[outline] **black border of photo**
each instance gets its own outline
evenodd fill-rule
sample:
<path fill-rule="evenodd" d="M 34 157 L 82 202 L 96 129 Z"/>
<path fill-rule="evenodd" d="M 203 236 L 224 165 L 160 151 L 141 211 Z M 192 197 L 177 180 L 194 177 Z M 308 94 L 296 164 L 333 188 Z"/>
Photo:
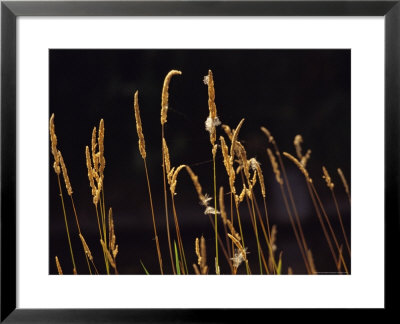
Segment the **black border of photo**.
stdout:
<path fill-rule="evenodd" d="M 199 323 L 236 322 L 241 318 L 250 321 L 271 321 L 274 315 L 279 315 L 273 319 L 280 322 L 286 318 L 278 309 L 103 309 L 17 309 L 16 254 L 16 212 L 17 208 L 16 195 L 17 190 L 16 179 L 16 136 L 17 132 L 16 113 L 16 82 L 17 26 L 16 21 L 19 16 L 379 16 L 385 18 L 385 217 L 385 306 L 383 310 L 376 309 L 379 313 L 379 319 L 383 320 L 381 312 L 395 311 L 398 301 L 396 297 L 398 282 L 397 265 L 400 227 L 399 206 L 399 171 L 400 71 L 400 1 L 292 1 L 261 0 L 257 1 L 167 1 L 1 1 L 1 153 L 1 182 L 1 220 L 0 301 L 0 321 L 7 323 L 135 323 Z M 311 318 L 308 310 L 296 309 L 303 320 L 323 320 L 327 316 L 315 311 Z M 333 315 L 336 309 L 326 309 L 331 319 L 350 319 L 349 315 L 361 310 L 346 310 L 347 315 Z M 370 152 L 365 152 L 366 162 L 373 151 L 373 147 Z M 374 135 L 371 126 L 371 134 L 365 134 L 365 140 Z M 368 271 L 373 270 L 373 263 L 371 259 L 371 267 Z M 364 292 L 368 293 L 368 282 Z"/>

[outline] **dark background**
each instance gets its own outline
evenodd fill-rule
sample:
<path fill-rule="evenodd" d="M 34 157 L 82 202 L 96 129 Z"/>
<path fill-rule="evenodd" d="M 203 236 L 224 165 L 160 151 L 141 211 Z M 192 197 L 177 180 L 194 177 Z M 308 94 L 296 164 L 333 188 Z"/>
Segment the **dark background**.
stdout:
<path fill-rule="evenodd" d="M 322 177 L 321 167 L 325 164 L 333 179 L 336 193 L 348 234 L 350 235 L 350 207 L 336 170 L 340 166 L 350 184 L 350 86 L 351 56 L 348 50 L 50 50 L 50 115 L 54 112 L 58 146 L 66 162 L 82 231 L 92 251 L 99 270 L 104 273 L 104 262 L 99 241 L 96 216 L 88 181 L 84 147 L 90 144 L 92 129 L 99 124 L 101 117 L 105 119 L 105 186 L 106 208 L 113 207 L 119 255 L 116 260 L 120 274 L 143 274 L 141 259 L 151 274 L 159 274 L 143 161 L 138 150 L 133 104 L 134 91 L 139 90 L 139 101 L 147 152 L 147 159 L 165 272 L 171 273 L 165 223 L 162 177 L 160 112 L 161 91 L 165 75 L 172 69 L 182 70 L 182 75 L 173 77 L 171 82 L 166 139 L 169 146 L 172 166 L 188 164 L 199 177 L 204 193 L 213 194 L 211 145 L 204 124 L 208 114 L 208 95 L 203 80 L 209 69 L 213 70 L 215 84 L 217 109 L 220 120 L 234 128 L 241 119 L 246 118 L 239 137 L 250 157 L 256 157 L 261 164 L 265 178 L 270 221 L 278 226 L 277 248 L 283 251 L 283 273 L 290 265 L 295 273 L 305 273 L 305 268 L 276 182 L 266 153 L 267 139 L 260 130 L 260 126 L 266 126 L 273 134 L 282 152 L 287 151 L 295 155 L 293 141 L 295 134 L 301 134 L 304 140 L 303 152 L 310 148 L 313 152 L 307 166 L 338 236 L 339 241 L 343 242 L 333 201 Z M 209 267 L 213 269 L 215 244 L 212 228 L 188 176 L 183 171 L 178 178 L 176 205 L 188 266 L 197 261 L 194 251 L 194 238 L 204 235 L 207 242 Z M 312 204 L 303 176 L 289 161 L 284 160 L 301 219 L 307 242 L 313 252 L 317 270 L 323 272 L 336 269 Z M 53 159 L 50 154 L 50 187 L 49 270 L 51 274 L 57 273 L 53 257 L 59 257 L 64 273 L 72 273 L 72 268 L 56 177 L 52 167 Z M 78 273 L 87 273 L 87 268 L 79 240 L 70 202 L 65 199 Z M 217 186 L 224 185 L 225 192 L 229 192 L 227 178 L 220 151 L 217 153 Z M 256 243 L 247 238 L 249 259 L 253 272 L 257 273 L 258 265 Z M 243 203 L 242 219 L 245 237 L 254 237 L 246 207 Z M 227 263 L 220 251 L 221 272 L 228 273 Z M 173 222 L 171 217 L 170 226 L 173 234 Z M 218 128 L 218 136 L 225 134 Z M 238 178 L 237 188 L 242 187 Z"/>

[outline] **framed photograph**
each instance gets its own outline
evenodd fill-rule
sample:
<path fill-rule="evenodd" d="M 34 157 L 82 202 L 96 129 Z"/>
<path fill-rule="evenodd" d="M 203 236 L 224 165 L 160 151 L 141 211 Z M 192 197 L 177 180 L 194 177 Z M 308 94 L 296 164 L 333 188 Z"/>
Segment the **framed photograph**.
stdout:
<path fill-rule="evenodd" d="M 267 1 L 72 1 L 1 1 L 1 320 L 7 323 L 32 322 L 222 322 L 235 319 L 239 311 L 265 312 L 272 309 L 392 309 L 394 302 L 389 296 L 396 287 L 393 260 L 399 232 L 398 196 L 400 4 L 396 1 Z"/>

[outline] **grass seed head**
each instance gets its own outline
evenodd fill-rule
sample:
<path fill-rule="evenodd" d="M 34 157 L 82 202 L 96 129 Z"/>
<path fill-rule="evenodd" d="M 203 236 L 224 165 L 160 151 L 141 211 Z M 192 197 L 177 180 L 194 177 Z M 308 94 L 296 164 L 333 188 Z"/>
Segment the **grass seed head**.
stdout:
<path fill-rule="evenodd" d="M 175 70 L 171 70 L 166 76 L 164 80 L 162 92 L 161 103 L 161 125 L 164 125 L 167 121 L 168 102 L 169 96 L 169 91 L 168 93 L 170 81 L 173 75 L 181 75 L 182 73 L 181 71 Z"/>
<path fill-rule="evenodd" d="M 276 180 L 279 184 L 283 185 L 283 180 L 281 177 L 281 175 L 279 167 L 275 157 L 272 151 L 268 148 L 267 149 L 267 150 L 269 157 L 273 170 L 273 171 L 275 175 Z"/>
<path fill-rule="evenodd" d="M 81 238 L 82 245 L 84 249 L 85 254 L 86 254 L 89 259 L 89 260 L 93 262 L 93 257 L 89 248 L 83 236 L 81 235 L 83 234 L 79 234 L 80 240 Z"/>
<path fill-rule="evenodd" d="M 55 133 L 54 116 L 54 112 L 51 116 L 49 124 L 50 131 L 51 149 L 52 154 L 54 158 L 54 162 L 53 167 L 55 171 L 56 174 L 59 175 L 61 171 L 59 162 L 59 158 L 57 146 L 57 137 Z"/>
<path fill-rule="evenodd" d="M 163 156 L 166 170 L 167 176 L 170 173 L 171 169 L 171 165 L 170 160 L 169 151 L 165 138 L 162 139 L 163 149 Z"/>
<path fill-rule="evenodd" d="M 215 91 L 214 84 L 213 75 L 211 70 L 208 70 L 208 75 L 205 79 L 207 80 L 208 92 L 208 99 L 209 115 L 205 123 L 205 127 L 206 129 L 210 134 L 210 141 L 212 145 L 213 146 L 214 146 L 216 139 L 216 127 L 220 125 L 221 123 L 217 115 L 217 111 L 215 101 Z"/>
<path fill-rule="evenodd" d="M 201 259 L 200 248 L 199 240 L 197 237 L 195 240 L 195 252 L 198 258 L 198 265 L 202 264 L 201 263 Z"/>
<path fill-rule="evenodd" d="M 186 166 L 186 170 L 188 173 L 192 181 L 198 195 L 200 202 L 203 206 L 207 206 L 208 204 L 208 202 L 211 198 L 206 195 L 203 195 L 202 190 L 202 188 L 199 182 L 198 177 L 192 170 L 189 166 Z"/>
<path fill-rule="evenodd" d="M 312 183 L 312 179 L 310 177 L 308 172 L 305 168 L 295 157 L 290 154 L 286 152 L 283 152 L 283 155 L 290 159 L 299 169 L 303 174 L 308 182 L 311 183 Z"/>
<path fill-rule="evenodd" d="M 58 258 L 56 255 L 55 260 L 58 272 L 59 275 L 63 275 L 63 272 Z"/>
<path fill-rule="evenodd" d="M 232 134 L 231 128 L 227 125 L 224 124 L 221 126 L 226 134 L 231 141 L 233 135 Z"/>
<path fill-rule="evenodd" d="M 175 195 L 175 191 L 177 183 L 177 177 L 179 173 L 182 169 L 186 167 L 186 165 L 180 165 L 174 172 L 172 176 L 170 186 L 170 190 L 172 195 Z"/>
<path fill-rule="evenodd" d="M 233 195 L 236 195 L 236 189 L 234 184 L 236 175 L 235 176 L 235 171 L 233 167 L 233 159 L 230 157 L 227 145 L 223 136 L 221 136 L 220 139 L 221 145 L 221 149 L 223 156 L 224 163 L 229 179 L 230 189 Z"/>
<path fill-rule="evenodd" d="M 96 155 L 97 143 L 96 136 L 97 138 L 97 130 L 95 126 L 92 131 L 91 144 L 91 151 L 93 164 L 93 168 L 97 173 L 98 171 L 98 159 Z"/>
<path fill-rule="evenodd" d="M 259 179 L 261 190 L 263 197 L 266 197 L 266 193 L 264 179 L 260 165 L 260 164 L 255 158 L 251 158 L 250 160 L 250 164 L 252 168 L 256 173 Z"/>
<path fill-rule="evenodd" d="M 341 169 L 339 168 L 338 167 L 337 171 L 341 179 L 347 195 L 350 197 L 350 190 L 346 179 Z"/>
<path fill-rule="evenodd" d="M 95 191 L 95 195 L 93 197 L 93 202 L 95 206 L 96 204 L 96 207 L 99 201 L 102 188 L 102 178 L 100 178 L 98 184 L 98 185 Z"/>
<path fill-rule="evenodd" d="M 275 143 L 274 137 L 273 137 L 268 129 L 264 127 L 261 127 L 261 131 L 267 136 L 269 142 L 271 143 Z"/>
<path fill-rule="evenodd" d="M 108 261 L 113 268 L 115 269 L 116 267 L 116 265 L 114 261 L 113 257 L 108 249 L 106 245 L 102 239 L 100 239 L 100 242 L 103 248 L 103 250 L 108 260 Z"/>
<path fill-rule="evenodd" d="M 66 188 L 67 191 L 69 196 L 72 196 L 73 190 L 72 192 L 72 187 L 69 179 L 66 166 L 63 159 L 62 155 L 60 151 L 58 151 L 59 159 L 61 166 L 63 176 Z"/>
<path fill-rule="evenodd" d="M 307 163 L 311 156 L 311 152 L 313 152 L 309 149 L 310 150 L 307 150 L 306 154 L 303 156 L 300 162 L 305 168 L 307 164 Z"/>
<path fill-rule="evenodd" d="M 333 183 L 329 174 L 325 166 L 322 167 L 323 173 L 323 178 L 324 178 L 329 189 L 333 190 L 334 186 L 334 183 Z"/>
<path fill-rule="evenodd" d="M 143 159 L 147 159 L 146 158 L 145 141 L 142 129 L 142 124 L 140 114 L 138 98 L 138 91 L 136 91 L 134 97 L 134 108 L 136 123 L 136 127 L 139 140 L 139 150 L 141 155 Z"/>
<path fill-rule="evenodd" d="M 202 274 L 207 274 L 208 270 L 208 266 L 206 264 L 207 257 L 206 248 L 206 242 L 204 237 L 202 235 L 200 241 L 200 245 L 201 261 L 200 266 Z"/>
<path fill-rule="evenodd" d="M 219 192 L 219 201 L 221 216 L 224 225 L 225 224 L 227 223 L 227 216 L 225 208 L 223 196 L 224 196 L 224 191 L 222 186 L 221 185 Z"/>
<path fill-rule="evenodd" d="M 100 162 L 99 171 L 100 177 L 103 177 L 105 166 L 104 147 L 104 138 L 105 134 L 104 121 L 102 118 L 100 121 L 98 137 L 99 153 L 99 164 Z"/>
<path fill-rule="evenodd" d="M 296 135 L 293 142 L 296 150 L 297 157 L 300 161 L 301 160 L 303 156 L 302 153 L 302 149 L 301 145 L 303 142 L 302 136 L 298 134 L 299 135 Z"/>
<path fill-rule="evenodd" d="M 96 193 L 96 188 L 94 182 L 94 178 L 93 174 L 92 163 L 90 157 L 89 148 L 87 145 L 85 150 L 86 156 L 86 161 L 88 172 L 89 183 L 92 190 L 92 195 L 93 197 Z"/>
<path fill-rule="evenodd" d="M 235 144 L 236 146 L 238 136 L 241 128 L 243 124 L 245 119 L 243 118 L 239 123 L 237 127 L 235 129 L 233 133 L 231 146 L 230 153 L 230 159 L 233 161 L 235 154 Z"/>

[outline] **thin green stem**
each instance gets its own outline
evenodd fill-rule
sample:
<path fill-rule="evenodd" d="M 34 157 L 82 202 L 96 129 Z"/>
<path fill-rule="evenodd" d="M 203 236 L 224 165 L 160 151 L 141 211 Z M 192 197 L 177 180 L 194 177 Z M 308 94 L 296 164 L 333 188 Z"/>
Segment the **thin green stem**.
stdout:
<path fill-rule="evenodd" d="M 79 234 L 82 235 L 80 227 L 76 210 L 72 194 L 70 197 L 72 206 L 73 208 L 74 213 L 77 226 Z M 83 250 L 88 267 L 90 275 L 92 273 L 88 258 L 84 250 Z"/>
<path fill-rule="evenodd" d="M 218 235 L 218 241 L 224 255 L 227 260 L 228 263 L 232 271 L 233 269 L 233 267 L 232 262 L 229 257 L 228 253 L 223 244 L 222 239 L 221 240 L 219 233 Z M 214 231 L 215 231 L 215 227 L 214 222 L 210 214 L 208 214 L 210 222 Z"/>
<path fill-rule="evenodd" d="M 268 236 L 262 219 L 260 210 L 259 209 L 257 201 L 254 195 L 253 194 L 254 204 L 256 211 L 261 227 L 268 249 L 269 252 L 271 256 L 273 256 L 273 252 L 271 246 L 270 241 L 268 238 Z M 273 269 L 274 273 L 276 273 L 276 268 L 277 268 L 276 264 L 275 259 L 276 258 L 272 257 Z M 266 265 L 265 268 L 267 272 L 268 275 L 270 272 L 267 266 Z M 262 249 L 261 250 L 263 259 L 264 259 Z"/>
<path fill-rule="evenodd" d="M 184 266 L 182 270 L 182 273 L 186 272 L 186 274 L 188 274 L 188 270 L 186 260 L 185 254 L 184 252 L 182 240 L 180 232 L 178 219 L 175 206 L 175 202 L 173 194 L 171 193 L 172 206 L 173 210 L 174 219 L 177 237 L 178 243 L 179 248 L 181 256 L 183 259 L 183 264 Z"/>
<path fill-rule="evenodd" d="M 142 159 L 144 160 L 144 164 L 146 176 L 148 191 L 150 203 L 151 210 L 153 223 L 154 234 L 155 236 L 156 246 L 158 257 L 160 269 L 161 274 L 163 274 L 163 269 L 162 258 L 159 244 L 156 226 L 154 210 L 152 197 L 150 184 L 146 159 Z"/>
<path fill-rule="evenodd" d="M 250 199 L 252 204 L 252 214 L 254 225 L 254 229 L 256 237 L 258 253 L 259 262 L 260 270 L 260 274 L 263 274 L 262 268 L 261 253 L 260 251 L 261 249 L 258 234 L 257 224 L 255 214 L 254 202 L 253 199 Z M 253 191 L 252 190 L 252 195 L 254 195 Z"/>
<path fill-rule="evenodd" d="M 73 253 L 72 246 L 70 238 L 69 229 L 67 219 L 64 202 L 61 185 L 60 178 L 59 174 L 57 174 L 58 184 L 59 186 L 60 196 L 62 204 L 63 211 L 65 224 L 66 228 L 67 236 L 70 250 L 71 258 L 73 266 L 74 272 L 77 272 L 76 266 Z"/>
<path fill-rule="evenodd" d="M 251 199 L 250 197 L 251 205 L 251 209 L 250 206 L 249 198 L 246 194 L 246 200 L 250 217 L 255 235 L 256 237 L 258 254 L 260 266 L 260 272 L 262 275 L 262 270 L 261 255 L 263 259 L 263 262 L 265 258 L 260 245 L 259 240 L 258 233 L 257 224 L 255 216 L 255 205 L 254 201 L 255 197 L 253 189 L 251 184 L 249 178 L 246 177 L 248 186 L 250 188 L 251 194 Z M 245 184 L 245 178 L 243 170 L 241 170 L 241 179 L 244 186 Z M 265 262 L 264 265 L 267 273 L 269 273 L 269 270 Z M 261 218 L 259 218 L 261 223 L 262 223 Z M 267 244 L 269 245 L 268 241 L 267 239 Z M 258 206 L 257 209 L 258 211 Z M 263 223 L 262 226 L 263 228 Z"/>

